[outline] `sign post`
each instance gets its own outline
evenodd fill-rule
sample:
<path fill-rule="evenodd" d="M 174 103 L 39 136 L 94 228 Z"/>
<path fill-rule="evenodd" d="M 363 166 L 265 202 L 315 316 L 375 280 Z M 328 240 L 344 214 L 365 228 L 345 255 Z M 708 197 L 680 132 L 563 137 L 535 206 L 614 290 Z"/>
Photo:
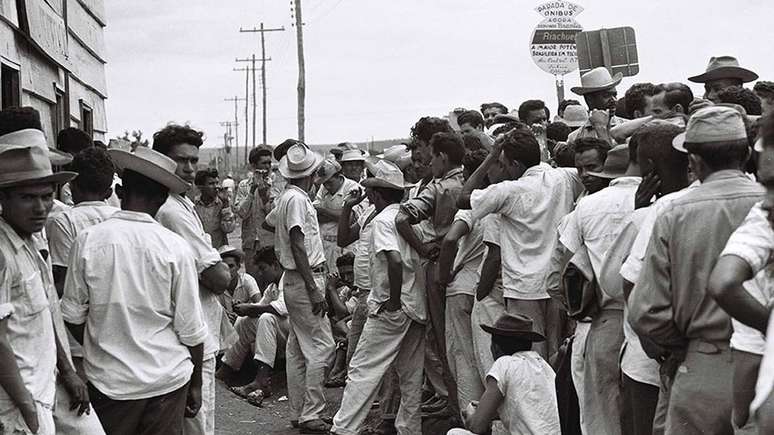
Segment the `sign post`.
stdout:
<path fill-rule="evenodd" d="M 541 69 L 555 76 L 558 102 L 561 103 L 564 99 L 564 85 L 563 76 L 574 71 L 578 68 L 578 63 L 576 47 L 576 35 L 584 29 L 574 18 L 583 11 L 582 7 L 573 3 L 562 0 L 545 2 L 534 9 L 545 18 L 536 27 L 532 34 L 530 42 L 530 50 L 533 61 Z"/>

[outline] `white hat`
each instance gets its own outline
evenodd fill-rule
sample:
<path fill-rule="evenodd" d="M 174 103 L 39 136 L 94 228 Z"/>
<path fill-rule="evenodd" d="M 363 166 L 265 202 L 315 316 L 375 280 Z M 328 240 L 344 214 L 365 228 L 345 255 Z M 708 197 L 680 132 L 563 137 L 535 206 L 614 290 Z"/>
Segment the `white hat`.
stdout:
<path fill-rule="evenodd" d="M 108 153 L 112 160 L 118 171 L 131 170 L 155 181 L 167 187 L 171 193 L 179 194 L 188 190 L 191 186 L 181 178 L 175 174 L 177 163 L 173 160 L 165 155 L 144 146 L 136 147 L 135 152 L 131 152 L 119 149 L 109 149 Z"/>
<path fill-rule="evenodd" d="M 399 167 L 393 163 L 383 159 L 377 159 L 373 158 L 366 161 L 367 170 L 374 176 L 367 178 L 360 183 L 365 187 L 380 187 L 398 190 L 402 190 L 409 186 L 405 185 L 403 174 Z"/>
<path fill-rule="evenodd" d="M 741 113 L 733 108 L 721 106 L 710 106 L 697 111 L 689 118 L 686 131 L 676 136 L 673 140 L 673 148 L 684 153 L 690 152 L 686 146 L 727 142 L 734 142 L 747 143 L 747 134 Z"/>
<path fill-rule="evenodd" d="M 326 182 L 341 171 L 341 166 L 336 160 L 332 159 L 327 159 L 318 167 L 317 173 L 316 184 L 321 184 Z"/>
<path fill-rule="evenodd" d="M 563 123 L 570 127 L 575 128 L 583 126 L 587 122 L 588 118 L 588 112 L 583 106 L 575 104 L 576 105 L 570 105 L 565 108 L 563 115 L 558 121 Z"/>
<path fill-rule="evenodd" d="M 74 179 L 77 173 L 62 171 L 53 174 L 51 157 L 44 133 L 36 129 L 25 129 L 0 136 L 0 153 L 4 154 L 0 158 L 0 187 L 6 187 L 36 183 L 43 183 L 62 184 Z"/>
<path fill-rule="evenodd" d="M 306 177 L 312 175 L 319 167 L 323 160 L 323 156 L 313 151 L 306 145 L 302 143 L 298 143 L 291 146 L 284 157 L 279 161 L 279 171 L 282 176 L 288 179 L 297 179 Z"/>
<path fill-rule="evenodd" d="M 597 67 L 587 72 L 581 76 L 581 86 L 571 88 L 572 92 L 578 95 L 583 95 L 604 90 L 613 88 L 619 84 L 623 76 L 620 72 L 613 76 L 612 77 L 609 71 L 606 67 Z"/>
<path fill-rule="evenodd" d="M 342 155 L 339 161 L 343 162 L 350 161 L 364 161 L 365 157 L 362 151 L 358 149 L 348 149 L 343 151 Z"/>

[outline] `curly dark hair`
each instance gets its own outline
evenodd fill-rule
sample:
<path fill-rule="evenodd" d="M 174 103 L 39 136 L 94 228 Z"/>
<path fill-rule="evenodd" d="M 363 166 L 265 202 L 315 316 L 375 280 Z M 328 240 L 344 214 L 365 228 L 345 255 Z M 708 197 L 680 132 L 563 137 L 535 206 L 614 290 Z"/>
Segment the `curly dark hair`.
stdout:
<path fill-rule="evenodd" d="M 89 147 L 76 154 L 73 159 L 71 166 L 72 170 L 79 174 L 72 182 L 82 191 L 95 194 L 99 194 L 104 192 L 111 187 L 115 170 L 114 164 L 106 150 L 98 147 Z"/>
<path fill-rule="evenodd" d="M 463 142 L 466 150 L 471 151 L 478 150 L 484 148 L 481 139 L 478 135 L 474 134 L 468 134 L 470 133 L 462 135 Z"/>
<path fill-rule="evenodd" d="M 601 139 L 593 137 L 583 137 L 574 141 L 573 146 L 575 154 L 579 154 L 591 150 L 597 150 L 600 160 L 604 162 L 611 147 L 609 143 Z"/>
<path fill-rule="evenodd" d="M 542 100 L 526 100 L 519 106 L 518 111 L 518 116 L 520 120 L 525 121 L 531 111 L 536 110 L 544 110 L 546 114 L 546 119 L 550 119 L 550 111 Z"/>
<path fill-rule="evenodd" d="M 173 147 L 182 144 L 188 144 L 198 148 L 202 146 L 204 134 L 202 131 L 195 130 L 188 125 L 182 125 L 171 123 L 153 134 L 153 142 L 152 149 L 165 155 L 169 155 Z"/>
<path fill-rule="evenodd" d="M 460 126 L 467 123 L 468 124 L 475 128 L 482 128 L 484 125 L 484 120 L 482 115 L 478 111 L 472 110 L 467 110 L 458 116 L 457 120 L 457 124 Z"/>
<path fill-rule="evenodd" d="M 627 117 L 631 119 L 635 118 L 634 112 L 637 111 L 643 112 L 646 104 L 645 97 L 653 96 L 658 93 L 657 87 L 652 83 L 636 83 L 627 90 L 624 97 L 625 101 L 625 110 Z"/>
<path fill-rule="evenodd" d="M 473 173 L 483 162 L 489 154 L 489 150 L 482 148 L 472 151 L 468 151 L 463 158 L 462 162 L 464 167 L 469 173 Z"/>
<path fill-rule="evenodd" d="M 39 113 L 36 109 L 26 106 L 24 107 L 10 107 L 0 111 L 0 135 L 8 134 L 17 131 L 25 129 L 33 129 L 42 130 L 41 118 Z"/>
<path fill-rule="evenodd" d="M 429 144 L 430 140 L 435 133 L 454 133 L 454 131 L 449 123 L 446 119 L 435 117 L 430 117 L 429 116 L 420 118 L 417 122 L 411 129 L 410 136 L 413 144 L 417 143 L 413 140 L 425 142 L 425 144 Z"/>
<path fill-rule="evenodd" d="M 717 96 L 718 100 L 722 103 L 737 104 L 743 107 L 747 113 L 747 115 L 761 115 L 762 111 L 760 98 L 751 90 L 739 87 L 729 87 L 719 92 Z"/>
<path fill-rule="evenodd" d="M 506 114 L 509 112 L 507 107 L 504 105 L 498 102 L 493 102 L 491 103 L 482 103 L 481 106 L 481 113 L 491 108 L 495 108 L 500 109 L 501 113 Z"/>
<path fill-rule="evenodd" d="M 218 170 L 215 168 L 209 167 L 204 169 L 197 171 L 195 176 L 194 183 L 195 185 L 200 186 L 204 185 L 208 178 L 213 178 L 217 179 L 219 176 Z"/>
<path fill-rule="evenodd" d="M 557 142 L 566 142 L 570 133 L 574 130 L 562 122 L 551 122 L 546 128 L 546 134 L 547 138 L 553 140 Z"/>
<path fill-rule="evenodd" d="M 251 165 L 257 164 L 262 156 L 268 156 L 271 158 L 272 154 L 272 150 L 270 146 L 264 146 L 262 145 L 255 148 L 250 151 L 248 160 Z"/>
<path fill-rule="evenodd" d="M 541 160 L 541 156 L 540 147 L 533 133 L 528 129 L 521 129 L 517 128 L 509 131 L 496 140 L 502 141 L 502 146 L 503 152 L 507 158 L 514 161 L 518 161 L 528 168 L 539 164 Z"/>
<path fill-rule="evenodd" d="M 74 155 L 84 150 L 93 146 L 93 139 L 84 131 L 74 127 L 69 127 L 60 131 L 57 136 L 57 148 L 60 150 Z"/>
<path fill-rule="evenodd" d="M 433 135 L 430 141 L 430 146 L 432 147 L 433 153 L 437 155 L 441 153 L 445 153 L 452 164 L 458 165 L 462 164 L 462 161 L 465 154 L 465 148 L 464 143 L 460 135 L 455 132 L 450 133 L 440 132 Z"/>

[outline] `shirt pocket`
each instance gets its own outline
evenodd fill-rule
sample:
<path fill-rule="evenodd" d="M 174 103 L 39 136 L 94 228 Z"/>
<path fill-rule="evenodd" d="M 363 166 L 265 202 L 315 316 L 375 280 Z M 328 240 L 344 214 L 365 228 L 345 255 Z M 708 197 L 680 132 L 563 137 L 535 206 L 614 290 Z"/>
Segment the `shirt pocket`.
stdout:
<path fill-rule="evenodd" d="M 36 272 L 27 277 L 22 277 L 21 281 L 14 294 L 15 301 L 12 301 L 17 309 L 16 314 L 20 316 L 32 316 L 48 308 L 49 303 L 45 293 L 42 280 L 39 272 Z"/>

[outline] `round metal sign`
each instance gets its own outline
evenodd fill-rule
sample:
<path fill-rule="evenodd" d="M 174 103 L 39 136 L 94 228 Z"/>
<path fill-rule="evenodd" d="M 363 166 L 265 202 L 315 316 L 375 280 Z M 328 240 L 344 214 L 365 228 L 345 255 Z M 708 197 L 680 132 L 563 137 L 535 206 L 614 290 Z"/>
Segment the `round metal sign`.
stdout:
<path fill-rule="evenodd" d="M 555 76 L 562 76 L 574 71 L 578 68 L 578 63 L 575 38 L 576 34 L 582 31 L 582 27 L 574 18 L 584 10 L 581 6 L 562 0 L 548 1 L 534 9 L 545 18 L 536 27 L 532 34 L 530 42 L 530 50 L 532 58 L 536 65 L 543 70 Z"/>

